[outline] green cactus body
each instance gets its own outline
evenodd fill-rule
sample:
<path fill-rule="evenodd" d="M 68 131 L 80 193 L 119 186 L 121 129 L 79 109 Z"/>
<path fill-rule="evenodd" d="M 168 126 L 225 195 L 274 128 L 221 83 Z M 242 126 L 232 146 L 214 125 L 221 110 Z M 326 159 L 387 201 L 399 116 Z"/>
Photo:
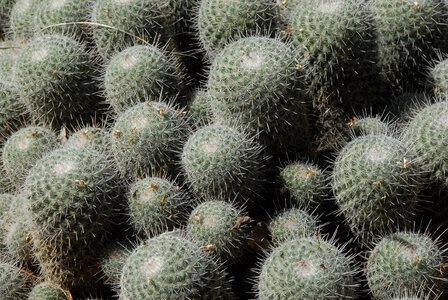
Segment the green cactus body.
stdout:
<path fill-rule="evenodd" d="M 7 226 L 7 230 L 6 234 L 4 238 L 4 243 L 6 247 L 6 253 L 10 256 L 24 264 L 28 264 L 33 263 L 34 259 L 33 250 L 32 238 L 30 225 L 29 221 L 24 213 L 27 212 L 21 211 L 22 215 L 14 215 L 15 220 Z"/>
<path fill-rule="evenodd" d="M 35 277 L 31 274 L 24 270 L 15 266 L 14 264 L 6 262 L 0 262 L 0 294 L 4 300 L 21 300 L 25 298 L 31 289 L 35 282 Z"/>
<path fill-rule="evenodd" d="M 90 115 L 94 112 L 98 104 L 98 99 L 93 93 L 95 87 L 93 71 L 89 56 L 83 45 L 70 37 L 54 34 L 50 35 L 37 36 L 23 46 L 16 63 L 14 72 L 20 94 L 30 113 L 35 119 L 58 127 L 65 123 L 81 122 L 85 119 L 89 120 Z"/>
<path fill-rule="evenodd" d="M 13 132 L 17 130 L 24 121 L 26 119 L 25 114 L 25 109 L 20 101 L 19 96 L 19 92 L 13 84 L 8 82 L 0 81 L 0 142 L 2 142 Z"/>
<path fill-rule="evenodd" d="M 138 181 L 131 185 L 128 197 L 129 207 L 130 222 L 137 232 L 142 232 L 147 236 L 154 236 L 174 228 L 181 225 L 186 218 L 190 205 L 186 200 L 184 194 L 176 184 L 166 179 L 154 177 L 149 177 Z"/>
<path fill-rule="evenodd" d="M 275 13 L 273 1 L 257 0 L 202 0 L 198 8 L 197 17 L 197 26 L 199 34 L 199 38 L 208 55 L 213 58 L 228 44 L 242 37 L 252 35 L 261 32 L 265 34 L 269 34 L 269 30 L 273 27 Z"/>
<path fill-rule="evenodd" d="M 21 45 L 18 41 L 0 41 L 0 81 L 5 82 L 14 82 L 13 75 L 13 67 L 18 56 L 18 52 L 20 51 Z"/>
<path fill-rule="evenodd" d="M 165 44 L 174 33 L 175 13 L 171 0 L 167 1 L 163 0 L 99 0 L 94 7 L 92 22 L 95 23 L 93 29 L 93 37 L 99 53 L 104 60 L 108 61 L 113 54 L 135 44 L 148 43 L 152 44 L 158 42 Z"/>
<path fill-rule="evenodd" d="M 211 106 L 215 120 L 220 123 L 230 125 L 236 122 L 247 127 L 252 134 L 259 134 L 258 138 L 262 144 L 266 145 L 269 153 L 273 155 L 284 156 L 288 153 L 293 156 L 308 148 L 309 143 L 307 114 L 303 96 L 299 90 L 298 85 L 300 81 L 296 55 L 294 49 L 279 40 L 261 37 L 250 37 L 241 39 L 227 46 L 214 60 L 210 71 L 207 89 L 211 99 Z"/>
<path fill-rule="evenodd" d="M 190 215 L 187 226 L 187 236 L 193 241 L 199 244 L 204 251 L 209 251 L 215 254 L 224 260 L 229 260 L 236 259 L 243 254 L 248 240 L 248 222 L 250 222 L 250 218 L 244 215 L 242 211 L 230 203 L 222 201 L 206 201 L 195 208 Z"/>
<path fill-rule="evenodd" d="M 40 0 L 16 0 L 14 5 L 11 10 L 10 21 L 10 28 L 13 33 L 14 39 L 20 41 L 25 41 L 33 36 L 35 31 L 34 24 L 34 18 L 35 12 Z"/>
<path fill-rule="evenodd" d="M 295 162 L 286 166 L 281 172 L 281 179 L 284 185 L 284 190 L 289 192 L 291 197 L 291 201 L 293 204 L 303 208 L 314 209 L 318 207 L 322 202 L 325 194 L 325 190 L 327 183 L 327 179 L 325 173 L 312 163 Z"/>
<path fill-rule="evenodd" d="M 114 288 L 119 285 L 121 275 L 123 267 L 127 259 L 132 252 L 131 248 L 119 243 L 114 243 L 105 248 L 105 252 L 101 260 L 101 270 L 104 276 L 107 283 L 114 286 Z"/>
<path fill-rule="evenodd" d="M 423 166 L 429 171 L 433 180 L 436 180 L 445 187 L 448 187 L 448 152 L 447 148 L 448 142 L 448 101 L 443 101 L 428 105 L 415 115 L 407 125 L 404 131 L 402 139 L 421 157 Z"/>
<path fill-rule="evenodd" d="M 31 170 L 26 180 L 24 190 L 29 202 L 29 208 L 35 254 L 39 262 L 45 278 L 63 286 L 80 286 L 87 284 L 95 270 L 91 267 L 93 258 L 92 254 L 101 246 L 110 224 L 117 206 L 117 191 L 118 175 L 112 162 L 104 154 L 87 148 L 80 149 L 62 148 L 54 151 L 39 161 Z"/>
<path fill-rule="evenodd" d="M 368 242 L 375 238 L 376 234 L 395 230 L 411 222 L 417 203 L 417 194 L 420 188 L 421 169 L 412 152 L 401 142 L 394 138 L 382 135 L 370 135 L 357 138 L 345 146 L 339 154 L 334 164 L 333 179 L 333 189 L 340 211 L 345 217 L 348 224 L 355 236 L 363 242 Z"/>
<path fill-rule="evenodd" d="M 388 135 L 391 131 L 389 125 L 383 121 L 380 117 L 364 117 L 360 118 L 354 118 L 349 124 L 351 128 L 352 132 L 354 136 L 363 136 L 372 134 L 373 135 Z"/>
<path fill-rule="evenodd" d="M 127 260 L 124 266 L 120 284 L 123 299 L 141 300 L 160 299 L 227 299 L 222 296 L 227 291 L 224 287 L 224 273 L 220 272 L 218 265 L 211 255 L 200 250 L 198 245 L 179 237 L 163 235 L 149 240 L 135 250 Z"/>
<path fill-rule="evenodd" d="M 437 52 L 445 48 L 445 38 L 447 26 L 445 19 L 447 13 L 444 1 L 438 0 L 398 0 L 394 1 L 384 0 L 374 0 L 369 3 L 374 19 L 378 37 L 379 60 L 382 72 L 392 85 L 404 88 L 413 88 L 420 78 L 425 75 L 426 68 L 431 60 L 437 57 Z"/>
<path fill-rule="evenodd" d="M 91 0 L 41 0 L 36 8 L 36 27 L 46 33 L 50 32 L 64 34 L 82 36 L 83 31 L 79 25 L 73 24 L 69 24 L 67 23 L 86 22 L 90 21 L 92 2 Z"/>
<path fill-rule="evenodd" d="M 194 125 L 197 128 L 208 125 L 212 123 L 213 117 L 211 106 L 211 100 L 209 95 L 206 90 L 196 90 L 192 96 L 190 101 L 188 105 L 188 114 Z"/>
<path fill-rule="evenodd" d="M 434 92 L 437 94 L 444 95 L 448 95 L 448 59 L 446 59 L 436 63 L 434 67 L 430 70 L 430 79 L 432 80 Z"/>
<path fill-rule="evenodd" d="M 104 128 L 96 127 L 84 127 L 74 132 L 64 144 L 64 147 L 71 147 L 81 149 L 87 147 L 103 153 L 107 153 L 110 152 L 110 134 Z"/>
<path fill-rule="evenodd" d="M 124 177 L 131 179 L 138 177 L 150 176 L 154 174 L 164 173 L 172 168 L 178 152 L 182 149 L 183 144 L 189 133 L 190 129 L 184 117 L 183 111 L 177 110 L 172 105 L 161 102 L 148 101 L 136 105 L 119 115 L 113 128 L 112 137 L 112 150 L 116 161 L 121 172 Z"/>
<path fill-rule="evenodd" d="M 2 40 L 5 36 L 9 23 L 9 21 L 11 10 L 14 4 L 15 0 L 0 0 L 0 40 Z"/>
<path fill-rule="evenodd" d="M 53 283 L 49 282 L 44 282 L 35 286 L 32 290 L 28 297 L 28 300 L 69 300 L 71 299 L 68 291 L 66 291 L 59 286 Z"/>
<path fill-rule="evenodd" d="M 29 126 L 21 129 L 10 136 L 5 143 L 2 154 L 3 166 L 11 183 L 18 188 L 24 181 L 29 171 L 36 163 L 39 159 L 58 146 L 58 140 L 56 134 L 45 128 L 41 127 Z"/>
<path fill-rule="evenodd" d="M 326 241 L 313 238 L 302 238 L 283 243 L 278 248 L 274 249 L 264 262 L 262 266 L 257 285 L 258 291 L 258 296 L 260 300 L 269 299 L 300 299 L 305 300 L 328 299 L 352 299 L 354 296 L 355 285 L 354 272 L 351 266 L 351 258 L 347 257 L 343 252 L 331 243 Z"/>
<path fill-rule="evenodd" d="M 261 170 L 263 161 L 260 153 L 262 149 L 259 145 L 238 128 L 233 128 L 221 125 L 212 124 L 199 129 L 190 136 L 184 147 L 181 159 L 183 170 L 188 181 L 194 193 L 207 199 L 213 199 L 227 201 L 235 199 L 245 202 L 251 198 L 256 196 L 260 188 Z"/>
<path fill-rule="evenodd" d="M 287 209 L 283 211 L 274 217 L 269 224 L 269 228 L 274 246 L 276 246 L 282 243 L 296 239 L 306 237 L 311 237 L 318 233 L 318 229 L 317 222 L 316 218 L 311 215 L 305 211 L 301 209 L 295 208 Z"/>
<path fill-rule="evenodd" d="M 444 263 L 443 252 L 431 238 L 423 234 L 408 232 L 397 232 L 383 238 L 373 249 L 367 262 L 366 273 L 367 279 L 372 295 L 377 299 L 390 299 L 389 296 L 404 290 L 409 293 L 413 293 L 417 294 L 421 291 L 429 291 L 435 299 L 441 295 L 443 280 L 443 275 L 441 267 Z"/>
<path fill-rule="evenodd" d="M 6 246 L 4 243 L 4 238 L 6 235 L 8 230 L 8 226 L 10 222 L 11 217 L 10 216 L 10 206 L 12 206 L 14 202 L 17 202 L 21 200 L 18 197 L 11 194 L 9 194 L 3 193 L 5 194 L 0 194 L 0 257 L 2 253 L 2 252 L 6 252 Z"/>
<path fill-rule="evenodd" d="M 140 45 L 129 47 L 113 56 L 107 66 L 105 72 L 104 81 L 106 96 L 109 103 L 115 112 L 119 113 L 139 103 L 150 99 L 167 98 L 176 96 L 182 90 L 182 74 L 175 60 L 175 58 L 154 46 L 145 46 Z"/>
<path fill-rule="evenodd" d="M 317 2 L 313 0 L 303 0 L 293 8 L 288 22 L 287 35 L 306 61 L 304 68 L 308 84 L 308 90 L 313 96 L 316 108 L 325 103 L 322 98 L 332 97 L 347 104 L 354 105 L 358 104 L 371 103 L 377 100 L 381 86 L 378 80 L 379 71 L 376 67 L 376 56 L 373 31 L 364 0 L 325 0 Z"/>

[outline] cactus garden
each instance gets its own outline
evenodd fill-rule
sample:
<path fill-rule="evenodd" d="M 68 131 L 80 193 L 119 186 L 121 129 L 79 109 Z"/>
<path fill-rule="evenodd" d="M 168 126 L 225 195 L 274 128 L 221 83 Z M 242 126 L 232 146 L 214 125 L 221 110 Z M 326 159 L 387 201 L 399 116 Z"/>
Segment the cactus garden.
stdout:
<path fill-rule="evenodd" d="M 174 299 L 271 300 L 448 300 L 448 0 L 0 0 L 0 300 L 170 300 Z"/>

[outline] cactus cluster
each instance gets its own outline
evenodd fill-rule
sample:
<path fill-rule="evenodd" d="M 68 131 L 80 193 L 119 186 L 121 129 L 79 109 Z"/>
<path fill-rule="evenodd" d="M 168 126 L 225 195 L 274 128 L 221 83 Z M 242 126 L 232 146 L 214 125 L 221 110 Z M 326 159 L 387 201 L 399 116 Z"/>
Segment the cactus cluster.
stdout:
<path fill-rule="evenodd" d="M 438 300 L 447 298 L 446 247 L 448 243 L 448 146 L 448 0 L 0 0 L 0 300 L 198 299 L 323 300 L 331 299 Z"/>

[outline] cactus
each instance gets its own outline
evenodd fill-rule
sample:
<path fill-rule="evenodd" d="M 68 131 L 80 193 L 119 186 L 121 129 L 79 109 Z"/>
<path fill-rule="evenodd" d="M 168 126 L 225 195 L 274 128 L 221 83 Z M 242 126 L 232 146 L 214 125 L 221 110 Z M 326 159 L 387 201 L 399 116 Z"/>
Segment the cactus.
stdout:
<path fill-rule="evenodd" d="M 443 97 L 436 103 L 427 105 L 411 119 L 404 130 L 402 139 L 422 158 L 422 164 L 430 174 L 432 180 L 436 180 L 444 186 L 442 187 L 448 187 L 448 167 L 447 163 L 448 155 L 447 147 L 448 143 L 448 101 Z"/>
<path fill-rule="evenodd" d="M 37 36 L 23 46 L 16 63 L 14 73 L 20 94 L 30 113 L 34 118 L 57 127 L 65 123 L 80 122 L 84 119 L 88 119 L 98 104 L 97 97 L 93 94 L 95 74 L 84 45 L 69 37 L 54 34 L 50 35 Z"/>
<path fill-rule="evenodd" d="M 269 230 L 271 234 L 273 246 L 277 246 L 280 244 L 288 241 L 305 237 L 312 237 L 318 233 L 317 219 L 313 216 L 304 210 L 296 208 L 289 209 L 285 209 L 273 218 L 270 222 L 269 226 Z"/>
<path fill-rule="evenodd" d="M 206 201 L 195 208 L 190 215 L 187 226 L 187 236 L 193 241 L 199 244 L 204 251 L 209 251 L 224 260 L 232 260 L 237 259 L 243 254 L 248 241 L 249 227 L 247 226 L 251 219 L 245 215 L 243 211 L 232 204 L 222 201 Z"/>
<path fill-rule="evenodd" d="M 190 204 L 186 200 L 185 195 L 175 183 L 163 178 L 151 177 L 139 180 L 130 186 L 130 191 L 128 197 L 130 222 L 138 233 L 143 233 L 147 236 L 154 236 L 174 228 L 180 226 L 185 219 L 189 211 Z"/>
<path fill-rule="evenodd" d="M 109 246 L 105 248 L 105 252 L 102 256 L 100 261 L 101 267 L 101 272 L 103 273 L 106 283 L 107 283 L 115 287 L 119 286 L 120 279 L 123 267 L 127 259 L 131 254 L 133 249 L 131 247 L 122 244 L 118 242 L 110 243 Z"/>
<path fill-rule="evenodd" d="M 70 292 L 55 284 L 50 282 L 42 282 L 34 287 L 28 297 L 28 300 L 68 300 L 73 299 L 70 294 Z"/>
<path fill-rule="evenodd" d="M 25 109 L 19 99 L 19 92 L 13 84 L 8 82 L 0 81 L 0 142 L 3 142 L 12 132 L 16 131 L 25 120 Z"/>
<path fill-rule="evenodd" d="M 46 279 L 67 287 L 81 287 L 88 282 L 95 271 L 92 267 L 93 255 L 101 245 L 106 235 L 117 206 L 117 190 L 118 176 L 112 161 L 108 159 L 106 155 L 88 148 L 77 149 L 69 148 L 62 148 L 54 151 L 39 161 L 31 170 L 25 182 L 24 189 L 25 196 L 28 198 L 32 232 L 35 253 Z"/>
<path fill-rule="evenodd" d="M 378 36 L 379 61 L 382 72 L 391 84 L 403 89 L 410 88 L 414 88 L 419 79 L 426 75 L 425 69 L 433 59 L 437 58 L 437 52 L 445 50 L 445 38 L 447 27 L 445 20 L 447 9 L 444 1 L 436 0 L 420 0 L 416 1 L 410 0 L 398 0 L 393 2 L 386 0 L 375 0 L 369 2 Z"/>
<path fill-rule="evenodd" d="M 88 147 L 97 151 L 101 152 L 106 153 L 110 152 L 110 134 L 104 128 L 87 126 L 80 129 L 73 133 L 69 138 L 64 144 L 64 147 L 71 147 L 80 149 L 83 148 Z"/>
<path fill-rule="evenodd" d="M 162 44 L 167 43 L 170 38 L 174 33 L 175 13 L 172 3 L 174 1 L 150 0 L 130 0 L 126 1 L 106 0 L 100 0 L 95 3 L 93 13 L 92 22 L 95 23 L 93 27 L 93 37 L 98 51 L 104 61 L 108 61 L 113 54 L 135 44 L 153 44 L 159 42 Z"/>
<path fill-rule="evenodd" d="M 356 138 L 342 149 L 335 161 L 332 182 L 333 189 L 337 203 L 351 230 L 360 241 L 368 243 L 379 233 L 395 230 L 411 222 L 417 205 L 417 195 L 420 189 L 421 168 L 412 151 L 407 148 L 405 144 L 394 138 L 382 135 L 370 135 Z"/>
<path fill-rule="evenodd" d="M 260 188 L 261 170 L 263 159 L 261 155 L 262 147 L 240 129 L 215 124 L 202 127 L 191 135 L 185 145 L 182 153 L 181 162 L 186 179 L 188 180 L 194 193 L 204 198 L 228 201 L 236 198 L 243 203 L 251 198 L 256 197 Z"/>
<path fill-rule="evenodd" d="M 130 108 L 118 116 L 113 128 L 112 137 L 112 150 L 116 161 L 121 172 L 124 177 L 131 180 L 136 177 L 150 176 L 154 174 L 163 173 L 170 170 L 173 166 L 176 157 L 188 135 L 190 130 L 182 110 L 176 110 L 172 105 L 161 102 L 147 101 L 148 102 L 138 104 Z"/>
<path fill-rule="evenodd" d="M 351 266 L 352 258 L 344 254 L 342 250 L 328 241 L 307 237 L 285 242 L 271 252 L 271 253 L 262 264 L 257 285 L 259 299 L 301 299 L 305 300 L 326 299 L 350 299 L 354 297 L 355 291 L 355 281 L 354 277 L 355 273 Z"/>
<path fill-rule="evenodd" d="M 6 234 L 4 238 L 4 243 L 6 246 L 6 253 L 10 256 L 24 264 L 30 264 L 34 262 L 33 248 L 31 230 L 29 222 L 26 215 L 14 215 L 15 220 L 7 226 L 7 230 Z M 22 214 L 26 213 L 25 211 L 21 211 Z"/>
<path fill-rule="evenodd" d="M 0 41 L 0 81 L 5 82 L 14 82 L 13 75 L 13 67 L 18 56 L 18 53 L 22 45 L 17 41 Z"/>
<path fill-rule="evenodd" d="M 182 89 L 182 82 L 183 78 L 181 67 L 173 56 L 154 46 L 139 46 L 129 47 L 113 56 L 107 66 L 105 72 L 104 81 L 106 97 L 115 112 L 120 113 L 139 103 L 149 99 L 167 98 L 176 96 Z"/>
<path fill-rule="evenodd" d="M 383 121 L 381 117 L 377 117 L 367 116 L 368 117 L 354 118 L 350 121 L 349 125 L 351 129 L 353 136 L 358 137 L 372 134 L 373 135 L 389 135 L 392 131 L 389 124 Z"/>
<path fill-rule="evenodd" d="M 31 38 L 34 34 L 35 27 L 34 26 L 34 18 L 35 12 L 40 0 L 16 0 L 14 5 L 11 10 L 10 21 L 10 28 L 13 34 L 15 40 L 21 41 L 25 41 Z"/>
<path fill-rule="evenodd" d="M 314 209 L 321 205 L 324 199 L 327 182 L 326 174 L 317 166 L 311 163 L 304 163 L 299 161 L 287 165 L 281 172 L 281 180 L 284 185 L 283 191 L 289 191 L 293 205 L 309 209 Z"/>
<path fill-rule="evenodd" d="M 369 13 L 363 0 L 324 0 L 317 3 L 313 0 L 304 0 L 295 5 L 291 13 L 286 31 L 287 35 L 307 63 L 304 68 L 307 80 L 309 93 L 314 96 L 314 106 L 318 107 L 324 103 L 321 98 L 332 97 L 349 105 L 369 103 L 375 102 L 379 96 L 381 85 L 378 79 L 379 70 L 375 67 L 376 57 L 373 28 L 370 23 Z"/>
<path fill-rule="evenodd" d="M 178 236 L 163 235 L 151 239 L 134 250 L 124 265 L 120 283 L 121 287 L 121 298 L 134 300 L 153 299 L 225 299 L 224 294 L 228 291 L 224 287 L 225 281 L 224 274 L 214 260 L 211 255 L 200 250 L 196 244 Z"/>
<path fill-rule="evenodd" d="M 261 37 L 251 37 L 241 39 L 228 45 L 214 60 L 211 67 L 207 87 L 211 100 L 212 111 L 216 121 L 227 125 L 231 125 L 236 122 L 247 127 L 250 132 L 257 135 L 261 143 L 267 146 L 270 154 L 282 157 L 288 155 L 295 156 L 307 149 L 309 143 L 307 113 L 303 94 L 299 91 L 300 75 L 297 57 L 293 48 L 277 39 Z"/>
<path fill-rule="evenodd" d="M 199 128 L 199 127 L 209 125 L 213 120 L 213 116 L 210 105 L 211 100 L 209 95 L 206 90 L 196 90 L 193 94 L 189 103 L 188 104 L 188 114 L 194 125 L 194 127 Z"/>
<path fill-rule="evenodd" d="M 434 66 L 430 69 L 430 75 L 429 73 L 430 78 L 432 81 L 433 89 L 436 94 L 444 95 L 448 95 L 448 59 L 444 59 L 446 60 L 437 61 Z"/>
<path fill-rule="evenodd" d="M 31 289 L 34 284 L 36 279 L 35 276 L 27 271 L 20 268 L 11 263 L 7 262 L 0 262 L 0 295 L 2 295 L 2 299 L 9 300 L 19 300 L 24 299 Z"/>
<path fill-rule="evenodd" d="M 438 242 L 433 240 L 425 234 L 410 232 L 396 232 L 383 238 L 375 247 L 371 252 L 367 262 L 366 275 L 370 290 L 375 299 L 389 299 L 389 296 L 399 292 L 405 290 L 409 293 L 417 293 L 421 291 L 431 291 L 431 294 L 436 298 L 441 295 L 444 275 L 443 270 L 444 261 L 443 250 L 439 248 Z"/>
<path fill-rule="evenodd" d="M 0 0 L 0 40 L 4 39 L 7 29 L 9 21 L 10 16 L 10 12 L 14 4 L 15 0 Z"/>
<path fill-rule="evenodd" d="M 29 171 L 36 163 L 40 159 L 58 146 L 58 140 L 56 135 L 51 131 L 43 127 L 30 126 L 21 129 L 10 136 L 6 142 L 2 154 L 3 165 L 10 181 L 16 188 L 20 187 L 24 181 Z"/>
<path fill-rule="evenodd" d="M 82 36 L 83 32 L 82 28 L 78 25 L 72 23 L 79 22 L 86 22 L 90 21 L 90 17 L 92 5 L 92 0 L 41 0 L 36 8 L 36 13 L 35 22 L 37 28 L 46 33 L 58 33 L 62 34 Z"/>
<path fill-rule="evenodd" d="M 268 35 L 275 22 L 274 19 L 275 13 L 273 1 L 257 0 L 202 0 L 198 6 L 197 17 L 198 38 L 205 49 L 209 57 L 213 59 L 225 46 L 233 41 L 245 36 L 249 36 L 261 32 Z"/>
<path fill-rule="evenodd" d="M 10 206 L 12 206 L 14 202 L 18 202 L 21 200 L 16 196 L 11 194 L 3 193 L 4 194 L 0 194 L 0 257 L 3 252 L 6 252 L 6 246 L 4 243 L 3 237 L 5 237 L 7 233 L 9 222 L 10 224 Z"/>

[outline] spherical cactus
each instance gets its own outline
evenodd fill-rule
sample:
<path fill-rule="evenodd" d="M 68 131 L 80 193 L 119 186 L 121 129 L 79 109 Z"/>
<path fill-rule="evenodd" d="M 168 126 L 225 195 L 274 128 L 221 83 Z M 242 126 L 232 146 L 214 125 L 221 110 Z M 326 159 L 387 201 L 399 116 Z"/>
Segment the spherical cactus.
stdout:
<path fill-rule="evenodd" d="M 197 244 L 180 237 L 163 235 L 149 240 L 134 250 L 124 265 L 120 283 L 122 296 L 125 299 L 133 299 L 137 300 L 150 299 L 224 299 L 223 294 L 227 291 L 223 286 L 225 282 L 224 275 L 211 255 L 200 250 Z"/>
<path fill-rule="evenodd" d="M 428 236 L 424 234 L 409 232 L 397 232 L 383 238 L 375 247 L 371 252 L 367 262 L 366 275 L 370 290 L 375 299 L 389 299 L 389 296 L 404 290 L 417 294 L 420 290 L 431 291 L 435 299 L 441 296 L 444 275 L 443 268 L 445 263 L 443 255 L 443 250 Z"/>
<path fill-rule="evenodd" d="M 113 54 L 135 44 L 160 42 L 165 44 L 173 34 L 173 28 L 175 21 L 175 12 L 172 6 L 172 1 L 152 0 L 129 0 L 125 1 L 109 0 L 100 0 L 95 3 L 93 13 L 92 22 L 95 23 L 93 27 L 93 36 L 98 52 L 105 61 L 108 61 Z"/>
<path fill-rule="evenodd" d="M 193 123 L 195 127 L 199 127 L 207 125 L 212 123 L 213 117 L 211 109 L 210 97 L 206 90 L 196 90 L 193 95 L 188 105 L 188 114 Z"/>
<path fill-rule="evenodd" d="M 18 52 L 19 52 L 22 45 L 17 41 L 0 41 L 0 81 L 5 82 L 13 82 L 13 68 L 18 56 Z"/>
<path fill-rule="evenodd" d="M 292 240 L 305 237 L 311 237 L 319 233 L 318 232 L 317 219 L 305 211 L 301 209 L 295 208 L 287 209 L 283 211 L 274 217 L 269 224 L 269 228 L 274 246 L 276 246 L 282 243 Z"/>
<path fill-rule="evenodd" d="M 446 24 L 445 20 L 446 8 L 444 1 L 436 0 L 398 0 L 393 2 L 386 0 L 375 0 L 369 2 L 377 31 L 378 38 L 379 60 L 382 72 L 391 84 L 403 88 L 413 88 L 417 80 L 425 74 L 425 69 L 432 59 L 436 58 L 437 52 L 441 50 L 445 47 Z"/>
<path fill-rule="evenodd" d="M 19 96 L 19 92 L 13 84 L 8 82 L 0 81 L 0 141 L 4 141 L 10 134 L 19 128 L 21 124 L 25 121 L 25 109 L 20 101 Z"/>
<path fill-rule="evenodd" d="M 29 272 L 15 266 L 14 264 L 6 262 L 0 262 L 0 295 L 2 295 L 2 299 L 9 300 L 19 300 L 24 299 L 32 288 L 35 282 L 36 277 Z"/>
<path fill-rule="evenodd" d="M 36 163 L 39 159 L 58 146 L 58 140 L 55 133 L 43 127 L 30 126 L 21 129 L 10 136 L 6 142 L 2 154 L 3 165 L 10 181 L 15 187 L 20 187 L 29 171 Z"/>
<path fill-rule="evenodd" d="M 346 255 L 337 247 L 330 242 L 314 238 L 302 238 L 286 242 L 282 244 L 269 255 L 262 265 L 257 285 L 259 299 L 301 299 L 305 300 L 326 299 L 350 299 L 354 297 L 355 283 L 354 272 L 351 266 L 351 258 Z"/>
<path fill-rule="evenodd" d="M 16 0 L 14 5 L 12 8 L 10 18 L 10 27 L 13 33 L 15 39 L 21 41 L 25 41 L 33 36 L 35 31 L 34 22 L 34 18 L 35 12 L 40 0 Z"/>
<path fill-rule="evenodd" d="M 221 201 L 206 201 L 195 208 L 190 215 L 187 226 L 187 236 L 193 241 L 199 244 L 204 251 L 208 251 L 215 254 L 224 260 L 229 260 L 236 259 L 243 254 L 247 244 L 249 231 L 248 223 L 252 220 L 247 216 L 243 214 L 242 210 L 227 202 Z"/>
<path fill-rule="evenodd" d="M 6 30 L 8 26 L 11 10 L 14 4 L 15 0 L 0 0 L 0 40 L 4 39 L 7 30 Z"/>
<path fill-rule="evenodd" d="M 268 147 L 269 152 L 273 155 L 284 156 L 288 153 L 292 155 L 296 155 L 307 148 L 309 139 L 306 107 L 304 103 L 304 97 L 298 89 L 300 69 L 294 49 L 280 40 L 261 37 L 250 37 L 241 39 L 227 46 L 215 59 L 212 64 L 207 85 L 208 92 L 211 98 L 211 107 L 216 121 L 227 125 L 231 125 L 236 122 L 247 127 L 250 132 L 258 135 L 259 140 Z"/>
<path fill-rule="evenodd" d="M 448 142 L 448 101 L 443 97 L 443 101 L 433 104 L 429 104 L 414 116 L 405 128 L 402 139 L 411 147 L 415 150 L 422 160 L 422 164 L 431 175 L 431 180 L 436 180 L 444 186 L 442 187 L 448 187 L 448 166 L 447 162 L 448 156 L 448 152 L 447 148 Z"/>
<path fill-rule="evenodd" d="M 389 124 L 385 122 L 379 117 L 363 117 L 359 118 L 353 118 L 349 123 L 353 136 L 357 137 L 358 136 L 363 136 L 372 134 L 373 135 L 388 135 L 391 131 Z"/>
<path fill-rule="evenodd" d="M 114 55 L 106 67 L 104 78 L 105 91 L 108 102 L 117 113 L 121 112 L 139 103 L 149 99 L 167 98 L 176 96 L 182 89 L 182 76 L 180 66 L 176 63 L 175 58 L 154 46 L 148 46 L 136 46 L 130 47 Z"/>
<path fill-rule="evenodd" d="M 291 197 L 291 201 L 293 204 L 303 208 L 314 209 L 318 207 L 323 202 L 327 183 L 327 178 L 325 173 L 318 167 L 311 163 L 295 162 L 285 166 L 281 172 L 281 179 L 284 186 L 284 191 L 289 191 Z"/>
<path fill-rule="evenodd" d="M 371 25 L 368 11 L 364 0 L 326 0 L 317 2 L 313 0 L 304 0 L 295 6 L 291 13 L 286 31 L 293 44 L 303 56 L 306 62 L 304 69 L 308 84 L 307 88 L 314 98 L 314 105 L 318 107 L 325 103 L 322 99 L 333 97 L 347 104 L 352 105 L 375 102 L 380 95 L 381 83 L 378 79 L 379 71 L 376 66 L 377 57 L 373 34 L 374 29 Z"/>
<path fill-rule="evenodd" d="M 188 202 L 180 188 L 175 183 L 163 178 L 153 177 L 149 177 L 144 179 L 139 180 L 130 186 L 130 191 L 128 197 L 130 222 L 138 233 L 143 233 L 147 236 L 153 236 L 175 228 L 181 225 L 189 211 L 190 204 Z"/>
<path fill-rule="evenodd" d="M 89 57 L 84 46 L 70 37 L 54 34 L 50 35 L 37 36 L 28 42 L 21 50 L 15 66 L 15 76 L 20 94 L 29 111 L 34 118 L 57 127 L 65 123 L 75 122 L 74 117 L 79 122 L 89 117 L 95 110 L 98 100 L 93 93 L 94 85 L 94 75 Z"/>
<path fill-rule="evenodd" d="M 265 34 L 269 34 L 269 30 L 274 26 L 275 7 L 273 1 L 255 0 L 202 0 L 198 8 L 197 17 L 197 26 L 199 34 L 199 38 L 208 55 L 212 58 L 216 56 L 225 46 L 233 41 L 245 36 L 249 36 L 261 32 Z"/>
<path fill-rule="evenodd" d="M 24 192 L 29 202 L 28 208 L 30 215 L 33 241 L 36 255 L 46 279 L 68 287 L 85 285 L 95 271 L 92 267 L 93 254 L 98 250 L 111 224 L 117 205 L 117 190 L 118 176 L 112 161 L 108 159 L 106 155 L 88 148 L 77 149 L 71 148 L 62 148 L 54 151 L 42 159 L 31 169 L 25 183 Z"/>
<path fill-rule="evenodd" d="M 335 161 L 332 182 L 334 194 L 340 210 L 346 219 L 353 233 L 363 242 L 369 242 L 379 233 L 395 230 L 411 222 L 417 203 L 417 194 L 420 188 L 421 169 L 412 152 L 401 142 L 394 138 L 382 135 L 370 135 L 356 138 L 342 149 Z"/>
<path fill-rule="evenodd" d="M 72 23 L 86 22 L 90 21 L 91 7 L 91 1 L 81 0 L 41 0 L 36 8 L 36 15 L 35 19 L 36 27 L 45 33 L 49 32 L 81 36 L 83 32 L 80 26 Z"/>
<path fill-rule="evenodd" d="M 440 61 L 435 64 L 430 71 L 430 78 L 432 81 L 434 92 L 437 94 L 448 95 L 448 59 L 447 59 Z"/>
<path fill-rule="evenodd" d="M 181 161 L 184 173 L 194 193 L 208 199 L 212 199 L 228 201 L 236 198 L 244 202 L 257 195 L 260 188 L 261 170 L 263 161 L 260 153 L 262 149 L 253 139 L 247 136 L 241 129 L 229 127 L 221 125 L 208 125 L 198 130 L 191 135 L 185 145 L 182 154 Z"/>
<path fill-rule="evenodd" d="M 101 265 L 101 270 L 107 283 L 113 285 L 114 287 L 119 285 L 121 275 L 123 267 L 127 259 L 132 252 L 132 248 L 117 242 L 116 242 L 105 248 L 105 252 L 102 256 L 100 261 Z"/>
<path fill-rule="evenodd" d="M 28 297 L 28 300 L 68 300 L 72 299 L 70 292 L 55 284 L 50 282 L 44 282 L 35 286 L 32 290 Z"/>
<path fill-rule="evenodd" d="M 130 179 L 137 177 L 142 177 L 165 172 L 170 170 L 188 135 L 190 130 L 182 110 L 176 110 L 172 105 L 161 102 L 148 101 L 136 105 L 119 115 L 113 128 L 112 137 L 112 150 L 116 161 L 123 176 Z"/>
<path fill-rule="evenodd" d="M 14 215 L 15 220 L 7 226 L 7 230 L 6 234 L 4 238 L 4 243 L 6 247 L 6 253 L 11 257 L 19 261 L 24 264 L 33 263 L 34 260 L 33 251 L 32 237 L 31 232 L 30 223 L 24 211 L 21 211 L 22 215 Z"/>
<path fill-rule="evenodd" d="M 96 127 L 84 127 L 74 132 L 64 144 L 64 147 L 71 147 L 80 149 L 83 148 L 88 147 L 97 151 L 101 152 L 106 153 L 110 151 L 110 134 L 104 128 Z"/>

